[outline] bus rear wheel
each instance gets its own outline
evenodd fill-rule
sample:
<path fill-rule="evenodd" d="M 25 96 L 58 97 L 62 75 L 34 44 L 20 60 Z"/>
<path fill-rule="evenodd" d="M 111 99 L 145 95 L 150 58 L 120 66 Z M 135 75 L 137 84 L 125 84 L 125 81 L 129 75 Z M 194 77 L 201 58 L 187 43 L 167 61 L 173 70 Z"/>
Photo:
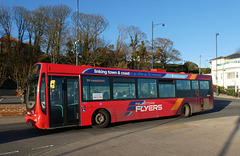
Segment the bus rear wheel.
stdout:
<path fill-rule="evenodd" d="M 105 110 L 103 109 L 101 109 L 95 113 L 94 114 L 92 120 L 92 127 L 95 128 L 104 128 L 108 126 L 110 122 L 110 117 L 109 113 Z"/>
<path fill-rule="evenodd" d="M 189 105 L 188 104 L 184 104 L 182 107 L 181 113 L 181 117 L 186 118 L 190 116 L 191 114 L 191 110 Z"/>

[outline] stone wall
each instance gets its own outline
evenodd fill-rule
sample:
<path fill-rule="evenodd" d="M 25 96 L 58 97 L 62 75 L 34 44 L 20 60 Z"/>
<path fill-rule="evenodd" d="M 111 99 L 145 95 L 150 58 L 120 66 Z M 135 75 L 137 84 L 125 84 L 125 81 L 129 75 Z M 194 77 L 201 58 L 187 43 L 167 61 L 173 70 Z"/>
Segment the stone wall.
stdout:
<path fill-rule="evenodd" d="M 0 117 L 5 116 L 24 116 L 26 113 L 26 104 L 0 104 Z"/>

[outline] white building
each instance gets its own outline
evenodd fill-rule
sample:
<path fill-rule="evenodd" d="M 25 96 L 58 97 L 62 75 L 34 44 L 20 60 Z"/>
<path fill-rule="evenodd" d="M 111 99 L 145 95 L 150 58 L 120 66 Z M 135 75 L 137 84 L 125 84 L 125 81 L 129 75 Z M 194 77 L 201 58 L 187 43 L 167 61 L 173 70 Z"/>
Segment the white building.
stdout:
<path fill-rule="evenodd" d="M 240 53 L 235 53 L 224 57 L 223 56 L 213 59 L 210 60 L 211 66 L 211 71 L 213 83 L 214 85 L 223 86 L 226 88 L 229 88 L 234 89 L 235 87 L 235 91 L 239 91 L 237 90 L 240 89 L 240 77 L 239 79 L 240 71 Z M 216 66 L 216 59 L 217 61 L 217 69 Z"/>

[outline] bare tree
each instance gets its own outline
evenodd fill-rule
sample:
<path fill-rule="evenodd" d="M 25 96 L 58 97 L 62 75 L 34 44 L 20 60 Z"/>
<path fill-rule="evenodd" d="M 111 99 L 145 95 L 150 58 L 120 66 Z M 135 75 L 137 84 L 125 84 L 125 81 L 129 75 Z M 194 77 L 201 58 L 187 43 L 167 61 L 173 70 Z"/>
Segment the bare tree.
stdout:
<path fill-rule="evenodd" d="M 71 28 L 70 27 L 67 31 L 69 32 L 66 33 L 65 40 L 66 40 L 64 48 L 65 48 L 64 51 L 65 51 L 66 59 L 66 63 L 69 64 L 75 65 L 76 61 L 76 55 L 75 50 L 76 48 L 74 43 L 75 41 L 73 37 L 74 35 L 74 30 Z"/>
<path fill-rule="evenodd" d="M 154 41 L 154 43 L 156 51 L 154 54 L 155 63 L 156 62 L 160 62 L 165 69 L 166 64 L 170 62 L 180 61 L 181 60 L 180 55 L 181 57 L 181 53 L 177 50 L 174 47 L 174 43 L 170 39 L 160 38 L 156 38 Z"/>
<path fill-rule="evenodd" d="M 18 46 L 18 51 L 19 53 L 22 49 L 23 44 L 23 40 L 24 34 L 27 29 L 27 16 L 28 10 L 23 7 L 13 7 L 14 17 L 15 22 L 18 30 L 18 40 L 19 42 L 17 46 Z"/>
<path fill-rule="evenodd" d="M 63 40 L 64 32 L 67 26 L 66 24 L 66 20 L 70 14 L 71 13 L 71 9 L 68 6 L 60 4 L 61 5 L 50 6 L 42 7 L 40 8 L 45 24 L 44 30 L 43 28 L 45 38 L 46 38 L 45 42 L 47 46 L 46 51 L 47 55 L 50 51 L 50 53 L 52 57 L 52 63 L 57 63 L 59 60 L 59 58 L 62 46 L 64 45 Z"/>
<path fill-rule="evenodd" d="M 2 86 L 5 81 L 6 79 L 7 81 L 8 75 L 7 68 L 8 66 L 7 61 L 5 56 L 4 58 L 3 54 L 1 57 L 0 55 L 0 88 Z"/>
<path fill-rule="evenodd" d="M 126 26 L 125 28 L 122 24 L 121 27 L 119 24 L 118 26 L 118 36 L 116 46 L 116 50 L 118 51 L 122 51 L 123 45 L 126 43 L 124 42 L 127 38 Z"/>
<path fill-rule="evenodd" d="M 33 12 L 31 11 L 27 11 L 26 18 L 25 16 L 27 24 L 27 29 L 26 27 L 28 34 L 29 44 L 32 45 L 32 40 L 34 29 L 34 19 Z"/>
<path fill-rule="evenodd" d="M 146 34 L 139 29 L 138 27 L 130 26 L 128 27 L 126 27 L 126 29 L 127 33 L 130 38 L 130 47 L 132 48 L 131 55 L 131 68 L 133 69 L 137 68 L 138 70 L 139 66 L 139 56 L 138 49 L 137 49 L 140 42 L 146 38 Z"/>
<path fill-rule="evenodd" d="M 139 29 L 139 27 L 131 26 L 130 26 L 126 28 L 127 33 L 129 36 L 131 41 L 130 42 L 130 47 L 132 47 L 132 51 L 136 50 L 138 45 L 139 45 L 140 41 L 145 39 L 146 38 L 146 34 Z"/>
<path fill-rule="evenodd" d="M 0 25 L 2 36 L 7 36 L 7 42 L 8 50 L 10 53 L 11 49 L 11 46 L 10 39 L 12 24 L 11 9 L 8 7 L 0 6 Z"/>
<path fill-rule="evenodd" d="M 147 51 L 147 47 L 145 46 L 145 42 L 143 41 L 141 41 L 141 43 L 138 47 L 138 58 L 139 58 L 138 60 L 137 69 L 142 70 L 149 70 L 150 68 L 150 64 L 149 62 L 150 58 Z"/>
<path fill-rule="evenodd" d="M 24 58 L 20 58 L 22 57 L 20 56 L 17 58 L 22 60 L 18 61 L 15 61 L 15 64 L 17 65 L 12 66 L 11 69 L 12 70 L 11 77 L 16 83 L 17 85 L 17 90 L 21 92 L 23 92 L 24 89 L 26 89 L 28 76 L 29 76 L 29 71 L 31 67 L 32 66 L 30 66 L 26 64 L 24 64 Z"/>
<path fill-rule="evenodd" d="M 33 29 L 34 42 L 33 47 L 33 53 L 35 54 L 41 51 L 40 48 L 43 42 L 43 32 L 45 24 L 44 19 L 44 10 L 40 8 L 43 8 L 41 7 L 39 8 L 36 8 L 38 9 L 32 11 L 32 15 Z"/>
<path fill-rule="evenodd" d="M 90 49 L 94 50 L 96 49 L 98 45 L 97 40 L 98 42 L 98 36 L 105 31 L 109 24 L 107 20 L 104 16 L 97 14 L 89 14 L 79 13 L 79 18 L 80 38 L 80 44 L 83 48 L 84 53 L 85 52 L 90 50 Z M 76 25 L 76 13 L 74 13 L 72 17 L 73 20 Z"/>
<path fill-rule="evenodd" d="M 8 71 L 9 62 L 8 52 L 9 53 L 11 53 L 11 41 L 10 39 L 12 24 L 11 9 L 8 7 L 0 6 L 0 28 L 1 36 L 6 36 L 6 42 L 4 42 L 7 46 L 7 51 L 8 53 L 5 53 L 3 52 L 3 48 L 5 48 L 5 47 L 1 42 L 0 47 L 0 88 L 2 85 L 8 77 L 9 76 Z"/>

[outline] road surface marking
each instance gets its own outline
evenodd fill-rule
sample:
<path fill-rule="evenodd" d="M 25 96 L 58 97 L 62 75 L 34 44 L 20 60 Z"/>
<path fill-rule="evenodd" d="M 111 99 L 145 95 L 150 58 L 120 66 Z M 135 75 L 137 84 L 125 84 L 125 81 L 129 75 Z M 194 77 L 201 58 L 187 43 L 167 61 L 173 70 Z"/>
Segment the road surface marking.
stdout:
<path fill-rule="evenodd" d="M 0 100 L 1 101 L 4 99 L 2 98 Z"/>
<path fill-rule="evenodd" d="M 47 146 L 35 147 L 37 148 L 32 148 L 32 150 L 43 149 L 44 148 L 53 147 L 53 145 L 45 145 Z"/>
<path fill-rule="evenodd" d="M 0 155 L 7 155 L 17 153 L 19 153 L 19 151 L 10 151 L 12 152 L 0 153 Z"/>

